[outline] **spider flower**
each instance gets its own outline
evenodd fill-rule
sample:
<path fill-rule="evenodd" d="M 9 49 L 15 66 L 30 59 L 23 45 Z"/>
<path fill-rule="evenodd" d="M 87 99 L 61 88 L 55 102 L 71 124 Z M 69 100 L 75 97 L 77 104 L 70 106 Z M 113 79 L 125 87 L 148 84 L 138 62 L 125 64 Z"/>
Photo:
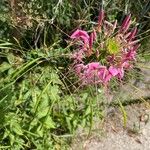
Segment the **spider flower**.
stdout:
<path fill-rule="evenodd" d="M 136 54 L 140 44 L 138 39 L 136 39 L 137 29 L 137 27 L 136 27 L 132 29 L 130 27 L 132 21 L 131 20 L 131 16 L 130 14 L 126 16 L 121 25 L 118 24 L 116 19 L 114 22 L 110 22 L 106 20 L 104 20 L 104 12 L 102 9 L 99 14 L 97 26 L 92 29 L 94 30 L 89 33 L 86 31 L 78 29 L 71 35 L 71 39 L 74 41 L 74 45 L 72 46 L 76 45 L 76 51 L 75 49 L 71 55 L 71 57 L 74 62 L 74 69 L 76 74 L 81 80 L 83 84 L 103 84 L 107 85 L 112 78 L 116 78 L 121 79 L 125 76 L 124 75 L 125 70 L 129 70 L 136 59 Z"/>

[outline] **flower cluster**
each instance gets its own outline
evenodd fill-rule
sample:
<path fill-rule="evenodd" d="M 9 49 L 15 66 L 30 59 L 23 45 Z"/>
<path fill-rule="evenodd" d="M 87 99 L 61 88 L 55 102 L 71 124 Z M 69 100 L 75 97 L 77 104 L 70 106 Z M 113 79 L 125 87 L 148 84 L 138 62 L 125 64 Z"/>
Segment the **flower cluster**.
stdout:
<path fill-rule="evenodd" d="M 75 71 L 78 76 L 82 81 L 83 84 L 94 84 L 101 83 L 107 85 L 110 80 L 115 77 L 115 78 L 122 79 L 124 76 L 124 71 L 132 67 L 132 65 L 135 60 L 136 52 L 140 44 L 138 44 L 139 40 L 135 39 L 135 37 L 137 33 L 137 27 L 130 29 L 131 21 L 131 14 L 127 15 L 120 26 L 117 24 L 117 20 L 112 23 L 105 20 L 104 17 L 104 12 L 102 9 L 99 14 L 97 26 L 93 28 L 92 32 L 89 35 L 86 31 L 78 29 L 71 35 L 71 39 L 73 40 L 74 45 L 76 45 L 77 50 L 74 51 L 71 56 L 74 62 L 74 67 Z"/>

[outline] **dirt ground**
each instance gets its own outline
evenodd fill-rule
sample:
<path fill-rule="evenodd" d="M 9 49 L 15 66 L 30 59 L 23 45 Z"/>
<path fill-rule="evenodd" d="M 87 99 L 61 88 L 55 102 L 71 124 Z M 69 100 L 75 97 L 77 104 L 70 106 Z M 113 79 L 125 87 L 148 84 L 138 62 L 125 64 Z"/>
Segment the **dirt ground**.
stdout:
<path fill-rule="evenodd" d="M 149 118 L 150 114 L 150 103 L 148 104 L 141 103 L 143 104 L 136 104 L 129 106 L 128 105 L 125 109 L 127 113 L 127 125 L 125 129 L 123 126 L 123 117 L 121 111 L 117 108 L 109 108 L 107 116 L 103 123 L 97 124 L 95 130 L 90 138 L 86 139 L 78 138 L 78 141 L 75 141 L 76 144 L 73 145 L 72 150 L 150 150 L 150 122 Z"/>
<path fill-rule="evenodd" d="M 150 150 L 150 123 L 149 118 L 150 112 L 150 108 L 144 104 L 128 106 L 126 106 L 127 118 L 127 127 L 123 129 L 122 116 L 122 115 L 119 109 L 112 109 L 109 113 L 104 123 L 103 130 L 105 134 L 104 135 L 106 136 L 102 136 L 98 138 L 92 138 L 86 141 L 83 145 L 84 145 L 83 149 L 88 150 Z"/>

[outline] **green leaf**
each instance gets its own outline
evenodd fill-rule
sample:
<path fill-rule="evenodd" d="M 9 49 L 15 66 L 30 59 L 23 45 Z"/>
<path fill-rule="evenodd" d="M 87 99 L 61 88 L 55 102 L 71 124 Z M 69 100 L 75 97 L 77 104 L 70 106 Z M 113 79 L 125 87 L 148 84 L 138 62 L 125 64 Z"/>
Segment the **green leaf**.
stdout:
<path fill-rule="evenodd" d="M 38 122 L 37 118 L 34 118 L 30 124 L 29 129 L 30 130 L 35 126 L 39 123 Z"/>
<path fill-rule="evenodd" d="M 22 129 L 21 128 L 19 124 L 17 123 L 13 123 L 12 128 L 12 129 L 15 133 L 19 135 L 23 135 Z"/>
<path fill-rule="evenodd" d="M 57 75 L 56 70 L 53 70 L 51 74 L 51 80 L 53 84 L 58 84 L 62 85 L 62 83 L 60 79 L 59 78 L 58 73 Z"/>
<path fill-rule="evenodd" d="M 9 134 L 10 142 L 11 145 L 13 145 L 15 141 L 15 136 L 13 134 Z"/>
<path fill-rule="evenodd" d="M 0 70 L 1 73 L 11 68 L 11 65 L 9 63 L 5 62 L 4 61 L 1 65 Z"/>
<path fill-rule="evenodd" d="M 55 86 L 51 86 L 50 91 L 50 99 L 53 101 L 60 99 L 59 94 L 59 88 L 56 84 Z"/>
<path fill-rule="evenodd" d="M 41 118 L 45 117 L 47 114 L 49 110 L 49 107 L 43 108 L 45 107 L 42 108 L 38 107 L 37 117 L 40 119 Z"/>
<path fill-rule="evenodd" d="M 10 64 L 14 64 L 15 62 L 15 57 L 12 53 L 8 53 L 7 58 L 7 59 Z"/>
<path fill-rule="evenodd" d="M 71 121 L 70 117 L 66 117 L 66 120 L 67 126 L 71 133 L 72 129 Z"/>
<path fill-rule="evenodd" d="M 91 107 L 89 105 L 86 109 L 85 114 L 85 116 L 89 115 L 91 112 Z"/>
<path fill-rule="evenodd" d="M 43 137 L 43 127 L 42 129 L 41 125 L 37 128 L 37 132 L 40 137 Z"/>
<path fill-rule="evenodd" d="M 44 125 L 47 129 L 55 128 L 55 123 L 50 116 L 47 116 L 45 120 Z"/>
<path fill-rule="evenodd" d="M 6 129 L 4 133 L 3 138 L 4 139 L 8 137 L 10 133 L 10 131 Z"/>

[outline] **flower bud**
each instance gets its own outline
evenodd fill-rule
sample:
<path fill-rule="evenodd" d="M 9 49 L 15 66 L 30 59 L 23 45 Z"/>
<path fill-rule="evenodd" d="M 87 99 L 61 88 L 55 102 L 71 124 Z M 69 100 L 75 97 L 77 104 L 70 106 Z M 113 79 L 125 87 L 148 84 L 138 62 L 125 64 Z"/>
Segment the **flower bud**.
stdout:
<path fill-rule="evenodd" d="M 133 30 L 132 32 L 131 30 L 131 33 L 129 37 L 128 41 L 130 41 L 134 38 L 137 33 L 137 28 L 136 26 Z"/>
<path fill-rule="evenodd" d="M 104 9 L 100 10 L 98 18 L 98 32 L 102 31 L 101 30 L 101 26 L 104 18 L 104 10 L 102 10 Z"/>
<path fill-rule="evenodd" d="M 127 27 L 129 27 L 130 23 L 131 14 L 130 14 L 128 15 L 127 15 L 123 21 L 123 22 L 120 29 L 121 33 L 124 29 L 125 30 L 127 31 Z"/>

